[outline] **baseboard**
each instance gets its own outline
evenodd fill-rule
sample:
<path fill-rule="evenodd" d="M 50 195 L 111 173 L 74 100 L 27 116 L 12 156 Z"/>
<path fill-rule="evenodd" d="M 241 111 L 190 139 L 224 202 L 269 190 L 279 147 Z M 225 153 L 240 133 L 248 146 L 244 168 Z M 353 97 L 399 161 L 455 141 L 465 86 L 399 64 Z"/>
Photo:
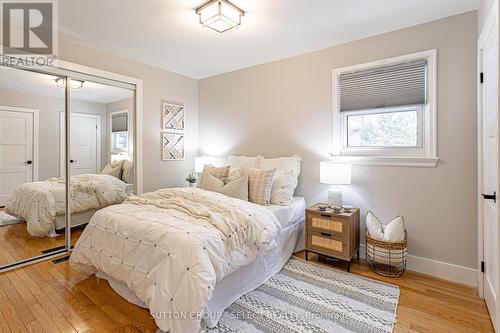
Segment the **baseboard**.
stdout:
<path fill-rule="evenodd" d="M 478 287 L 478 270 L 435 260 L 411 255 L 408 255 L 407 260 L 407 270 L 416 272 L 432 276 L 476 288 Z M 365 256 L 365 246 L 363 243 L 360 247 L 360 255 L 363 259 Z"/>

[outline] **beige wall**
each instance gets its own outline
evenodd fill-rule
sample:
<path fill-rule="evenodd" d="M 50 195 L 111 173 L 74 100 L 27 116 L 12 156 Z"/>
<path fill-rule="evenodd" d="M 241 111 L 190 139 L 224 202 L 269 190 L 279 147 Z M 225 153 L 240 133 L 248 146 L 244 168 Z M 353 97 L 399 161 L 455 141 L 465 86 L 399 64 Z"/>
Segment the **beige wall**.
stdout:
<path fill-rule="evenodd" d="M 59 57 L 64 60 L 141 79 L 143 80 L 143 159 L 144 191 L 149 191 L 168 186 L 186 186 L 184 179 L 194 166 L 194 157 L 198 155 L 198 81 L 187 77 L 112 55 L 101 51 L 65 41 L 60 39 L 59 46 Z M 186 135 L 185 139 L 186 157 L 184 161 L 161 161 L 160 112 L 161 100 L 166 100 L 184 103 L 186 107 Z"/>
<path fill-rule="evenodd" d="M 59 98 L 39 96 L 30 94 L 19 93 L 8 91 L 0 91 L 0 105 L 27 108 L 38 109 L 39 115 L 39 180 L 45 180 L 51 177 L 60 177 L 60 146 L 60 113 L 65 111 L 64 97 Z M 76 100 L 72 100 L 72 112 L 95 114 L 100 115 L 101 123 L 101 129 L 105 129 L 106 119 L 106 111 L 105 104 L 95 103 Z M 106 158 L 105 145 L 105 141 L 107 135 L 105 131 L 101 131 L 101 163 Z"/>
<path fill-rule="evenodd" d="M 477 258 L 476 189 L 476 64 L 477 12 L 469 12 L 464 14 L 358 41 L 308 54 L 200 80 L 200 152 L 213 155 L 244 154 L 251 155 L 262 154 L 267 157 L 300 154 L 303 158 L 301 179 L 296 193 L 306 197 L 309 204 L 326 199 L 328 186 L 319 184 L 319 162 L 326 159 L 331 148 L 332 134 L 332 70 L 336 68 L 436 48 L 438 52 L 438 150 L 441 160 L 437 168 L 419 168 L 360 166 L 353 166 L 353 185 L 344 188 L 345 202 L 361 207 L 363 217 L 368 209 L 386 220 L 400 214 L 404 215 L 409 233 L 409 253 L 414 255 L 469 267 L 476 267 Z"/>

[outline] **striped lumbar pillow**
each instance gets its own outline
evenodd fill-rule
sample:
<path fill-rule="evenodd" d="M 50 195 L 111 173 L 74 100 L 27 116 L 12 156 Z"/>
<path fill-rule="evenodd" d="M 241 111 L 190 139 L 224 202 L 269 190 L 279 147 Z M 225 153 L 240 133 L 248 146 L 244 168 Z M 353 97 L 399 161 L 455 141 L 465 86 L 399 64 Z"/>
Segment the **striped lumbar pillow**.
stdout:
<path fill-rule="evenodd" d="M 233 174 L 230 178 L 231 179 L 239 174 L 243 176 L 247 176 L 249 185 L 249 201 L 257 204 L 264 205 L 270 205 L 270 200 L 273 180 L 275 169 L 263 170 L 255 168 L 241 167 L 238 171 Z"/>

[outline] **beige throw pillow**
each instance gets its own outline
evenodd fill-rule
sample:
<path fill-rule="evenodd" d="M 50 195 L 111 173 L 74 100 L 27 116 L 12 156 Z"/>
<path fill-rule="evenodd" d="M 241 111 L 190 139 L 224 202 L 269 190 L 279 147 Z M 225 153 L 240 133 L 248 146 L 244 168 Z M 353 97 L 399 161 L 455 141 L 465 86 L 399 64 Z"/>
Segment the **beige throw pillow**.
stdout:
<path fill-rule="evenodd" d="M 201 184 L 201 188 L 208 191 L 217 192 L 235 198 L 243 200 L 248 201 L 248 177 L 244 176 L 234 179 L 230 183 L 225 183 L 220 179 L 211 174 L 206 174 L 203 179 L 203 181 Z"/>
<path fill-rule="evenodd" d="M 116 178 L 120 179 L 121 177 L 122 170 L 121 166 L 116 167 L 114 168 L 110 166 L 106 166 L 101 172 L 101 174 L 105 174 L 110 175 Z"/>
<path fill-rule="evenodd" d="M 203 182 L 204 177 L 209 174 L 214 176 L 219 179 L 223 181 L 225 181 L 229 174 L 229 166 L 220 167 L 216 167 L 208 164 L 204 166 L 202 173 L 200 176 L 199 184 L 201 185 Z"/>
<path fill-rule="evenodd" d="M 134 182 L 134 165 L 132 161 L 126 160 L 125 160 L 123 164 L 122 181 L 126 182 L 124 183 L 133 184 Z"/>
<path fill-rule="evenodd" d="M 121 180 L 122 175 L 123 161 L 124 163 L 123 159 L 118 161 L 113 161 L 109 163 L 105 166 L 101 172 L 101 174 L 105 174 L 110 175 Z"/>
<path fill-rule="evenodd" d="M 256 168 L 242 167 L 234 173 L 229 177 L 228 181 L 230 181 L 239 175 L 248 177 L 249 191 L 249 201 L 257 204 L 264 205 L 270 205 L 270 200 L 273 180 L 275 169 L 265 170 L 258 169 Z"/>

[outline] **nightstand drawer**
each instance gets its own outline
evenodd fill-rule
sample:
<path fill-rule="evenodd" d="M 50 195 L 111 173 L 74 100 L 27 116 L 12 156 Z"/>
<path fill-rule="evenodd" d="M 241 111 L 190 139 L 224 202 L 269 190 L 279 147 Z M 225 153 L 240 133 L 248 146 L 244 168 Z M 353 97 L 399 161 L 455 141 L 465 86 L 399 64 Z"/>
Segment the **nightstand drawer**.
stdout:
<path fill-rule="evenodd" d="M 336 237 L 333 233 L 314 231 L 316 230 L 309 230 L 308 234 L 307 245 L 307 249 L 326 255 L 346 260 L 350 260 L 348 248 L 348 239 L 341 237 Z"/>
<path fill-rule="evenodd" d="M 323 231 L 331 233 L 335 233 L 337 235 L 341 235 L 346 238 L 349 233 L 349 220 L 330 216 L 326 214 L 308 214 L 308 223 L 307 227 L 311 230 L 319 231 Z"/>

